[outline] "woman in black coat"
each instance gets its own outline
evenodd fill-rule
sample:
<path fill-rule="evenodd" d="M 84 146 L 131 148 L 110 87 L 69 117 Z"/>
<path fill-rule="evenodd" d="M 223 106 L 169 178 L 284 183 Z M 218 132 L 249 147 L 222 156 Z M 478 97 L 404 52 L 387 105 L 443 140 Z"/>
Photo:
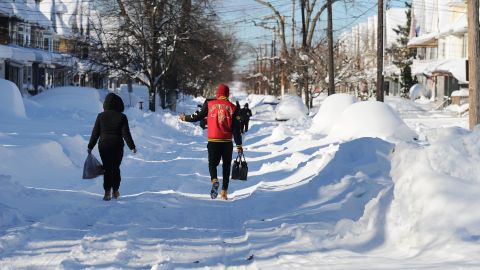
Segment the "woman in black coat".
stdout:
<path fill-rule="evenodd" d="M 123 156 L 124 140 L 135 155 L 136 148 L 129 129 L 128 120 L 125 114 L 123 114 L 124 106 L 122 99 L 116 95 L 111 93 L 106 96 L 103 106 L 104 111 L 97 116 L 96 120 L 88 146 L 88 152 L 90 153 L 99 139 L 99 150 L 101 159 L 105 170 L 104 175 L 104 181 L 103 185 L 105 192 L 103 200 L 107 201 L 111 199 L 111 192 L 113 188 L 113 197 L 116 198 L 120 197 L 119 188 L 121 179 L 120 170 L 120 166 Z"/>

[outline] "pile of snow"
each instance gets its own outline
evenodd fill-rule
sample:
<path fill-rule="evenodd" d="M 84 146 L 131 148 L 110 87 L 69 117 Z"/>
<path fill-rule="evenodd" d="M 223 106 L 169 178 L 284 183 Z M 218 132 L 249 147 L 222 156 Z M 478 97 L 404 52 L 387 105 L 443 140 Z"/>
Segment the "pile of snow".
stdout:
<path fill-rule="evenodd" d="M 308 113 L 308 110 L 301 98 L 302 97 L 285 95 L 277 106 L 275 110 L 275 119 L 280 121 L 294 119 L 305 118 Z"/>
<path fill-rule="evenodd" d="M 331 129 L 332 125 L 337 122 L 338 119 L 345 109 L 356 102 L 357 102 L 357 98 L 353 95 L 340 93 L 328 96 L 323 102 L 318 112 L 313 118 L 312 126 L 310 130 L 315 133 L 328 134 Z"/>
<path fill-rule="evenodd" d="M 429 130 L 426 135 L 429 144 L 424 147 L 404 143 L 397 145 L 392 161 L 392 177 L 395 181 L 394 198 L 387 216 L 387 231 L 396 233 L 388 234 L 390 240 L 405 250 L 416 251 L 433 251 L 446 257 L 454 257 L 456 261 L 470 260 L 479 249 L 480 231 L 480 217 L 477 213 L 480 202 L 480 182 L 479 178 L 480 170 L 478 163 L 480 159 L 480 129 L 476 129 L 472 132 L 459 128 L 444 128 Z"/>
<path fill-rule="evenodd" d="M 429 90 L 428 90 L 421 84 L 415 84 L 410 88 L 409 92 L 409 96 L 411 100 L 415 100 L 422 97 L 426 98 L 430 98 L 431 94 Z"/>
<path fill-rule="evenodd" d="M 335 138 L 342 140 L 349 140 L 364 137 L 376 137 L 384 139 L 396 139 L 404 141 L 410 141 L 418 136 L 403 122 L 403 121 L 391 107 L 382 102 L 372 101 L 365 101 L 353 104 L 346 108 L 331 129 L 329 136 Z"/>
<path fill-rule="evenodd" d="M 0 79 L 0 116 L 26 118 L 25 108 L 22 97 L 18 88 L 13 82 L 4 79 Z"/>
<path fill-rule="evenodd" d="M 66 87 L 52 88 L 31 98 L 46 109 L 51 109 L 65 111 L 82 111 L 98 113 L 104 109 L 101 100 L 100 93 L 98 89 L 87 87 L 72 87 L 68 86 Z"/>

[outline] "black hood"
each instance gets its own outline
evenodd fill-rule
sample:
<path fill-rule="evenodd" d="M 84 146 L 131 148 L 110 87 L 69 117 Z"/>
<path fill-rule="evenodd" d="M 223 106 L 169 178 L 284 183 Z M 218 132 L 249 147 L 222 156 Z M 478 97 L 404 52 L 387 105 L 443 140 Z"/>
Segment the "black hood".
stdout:
<path fill-rule="evenodd" d="M 106 97 L 104 102 L 103 105 L 104 110 L 111 110 L 119 112 L 123 112 L 124 110 L 124 104 L 122 98 L 117 95 L 113 93 L 109 93 Z"/>

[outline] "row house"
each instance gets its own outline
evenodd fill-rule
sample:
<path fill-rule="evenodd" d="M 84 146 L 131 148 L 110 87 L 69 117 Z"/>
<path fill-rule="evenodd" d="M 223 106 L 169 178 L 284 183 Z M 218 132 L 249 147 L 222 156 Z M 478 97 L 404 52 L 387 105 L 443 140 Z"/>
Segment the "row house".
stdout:
<path fill-rule="evenodd" d="M 377 51 L 377 42 L 378 20 L 378 16 L 370 16 L 366 21 L 352 27 L 350 31 L 342 33 L 339 38 L 339 51 L 353 61 L 349 68 L 353 69 L 356 78 L 353 80 L 360 93 L 369 93 L 376 89 Z M 407 24 L 406 12 L 407 10 L 403 8 L 392 8 L 385 11 L 384 32 L 384 48 L 390 48 L 397 40 L 397 35 L 394 30 L 399 26 L 403 26 Z M 400 75 L 400 71 L 393 63 L 393 59 L 389 54 L 384 54 L 384 61 L 385 89 L 386 93 L 396 95 L 400 94 L 400 86 L 399 81 Z"/>
<path fill-rule="evenodd" d="M 88 14 L 90 9 L 88 0 L 1 0 L 0 5 L 0 78 L 4 78 L 15 83 L 23 94 L 35 94 L 52 87 L 71 85 L 91 86 L 103 89 L 105 80 L 103 74 L 97 70 L 92 70 L 88 64 L 88 48 L 85 42 L 81 42 L 82 37 L 88 36 L 89 27 Z"/>
<path fill-rule="evenodd" d="M 468 83 L 466 79 L 466 63 L 468 50 L 467 23 L 467 6 L 465 0 L 412 0 L 412 15 L 411 36 L 408 45 L 412 48 L 416 48 L 417 53 L 412 66 L 412 75 L 415 75 L 431 95 L 432 100 L 447 103 L 450 99 L 452 92 L 468 87 Z"/>

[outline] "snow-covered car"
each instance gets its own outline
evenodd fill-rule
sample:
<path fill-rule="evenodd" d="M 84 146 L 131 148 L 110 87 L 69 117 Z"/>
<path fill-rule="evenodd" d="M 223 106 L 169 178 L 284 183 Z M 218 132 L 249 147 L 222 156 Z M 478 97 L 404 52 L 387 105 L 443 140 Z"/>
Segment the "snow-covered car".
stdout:
<path fill-rule="evenodd" d="M 280 102 L 276 107 L 275 112 L 275 120 L 280 121 L 286 121 L 292 119 L 296 119 L 305 117 L 308 113 L 308 109 L 302 101 L 301 97 L 285 95 Z"/>

